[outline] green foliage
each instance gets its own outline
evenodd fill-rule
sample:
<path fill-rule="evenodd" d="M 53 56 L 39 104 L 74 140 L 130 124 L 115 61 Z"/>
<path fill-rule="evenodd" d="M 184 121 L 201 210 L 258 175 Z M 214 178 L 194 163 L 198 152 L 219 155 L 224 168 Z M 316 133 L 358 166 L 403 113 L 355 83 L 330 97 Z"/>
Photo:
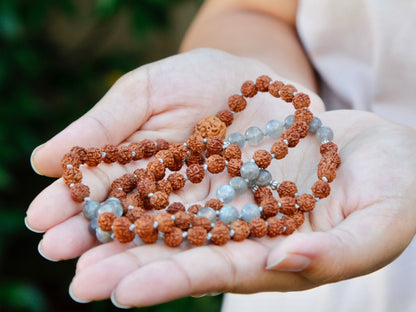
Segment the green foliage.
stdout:
<path fill-rule="evenodd" d="M 73 302 L 69 297 L 67 290 L 75 268 L 75 261 L 50 263 L 37 254 L 36 247 L 41 235 L 27 231 L 23 221 L 28 204 L 52 180 L 37 176 L 30 168 L 29 160 L 31 151 L 92 107 L 119 76 L 126 72 L 154 59 L 155 48 L 151 44 L 154 36 L 159 35 L 172 27 L 170 16 L 172 9 L 186 2 L 200 3 L 196 0 L 59 0 L 0 0 L 0 199 L 0 311 L 115 311 L 114 307 L 107 300 L 83 305 Z M 140 309 L 136 311 L 218 311 L 222 297 L 205 297 L 200 299 L 186 298 L 158 306 Z M 106 36 L 121 18 L 126 19 L 132 47 L 121 49 L 114 47 L 107 49 L 103 48 Z M 83 37 L 77 43 L 69 37 L 61 23 L 68 25 L 71 33 Z M 158 51 L 157 55 L 168 55 L 175 52 L 174 47 L 170 50 Z M 89 28 L 82 28 L 84 24 L 93 25 Z"/>

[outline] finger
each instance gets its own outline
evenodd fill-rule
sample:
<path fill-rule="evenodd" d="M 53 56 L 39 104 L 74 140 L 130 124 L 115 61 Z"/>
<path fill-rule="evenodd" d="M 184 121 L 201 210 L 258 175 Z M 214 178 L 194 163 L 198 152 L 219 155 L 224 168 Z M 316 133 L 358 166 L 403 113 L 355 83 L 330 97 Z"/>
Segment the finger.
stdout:
<path fill-rule="evenodd" d="M 366 209 L 355 211 L 336 227 L 326 232 L 297 233 L 289 237 L 280 245 L 272 251 L 267 259 L 267 266 L 268 270 L 298 272 L 307 279 L 319 283 L 325 283 L 338 281 L 372 272 L 386 265 L 395 259 L 406 247 L 410 242 L 414 234 L 413 226 L 405 214 L 399 215 L 393 205 L 393 201 L 387 200 Z"/>

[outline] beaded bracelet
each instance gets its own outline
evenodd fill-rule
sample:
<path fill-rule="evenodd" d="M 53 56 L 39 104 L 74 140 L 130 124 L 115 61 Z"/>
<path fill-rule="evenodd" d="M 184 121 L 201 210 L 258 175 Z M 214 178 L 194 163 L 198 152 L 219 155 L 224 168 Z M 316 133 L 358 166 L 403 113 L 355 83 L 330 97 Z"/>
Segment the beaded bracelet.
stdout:
<path fill-rule="evenodd" d="M 185 143 L 170 144 L 164 140 L 145 140 L 125 146 L 107 145 L 101 148 L 87 148 L 75 147 L 62 159 L 63 180 L 70 188 L 73 199 L 78 202 L 85 201 L 83 215 L 90 220 L 89 230 L 102 243 L 116 239 L 123 244 L 140 238 L 144 243 L 154 243 L 161 236 L 169 247 L 179 246 L 185 238 L 193 245 L 200 246 L 208 240 L 217 245 L 223 245 L 231 239 L 241 241 L 248 237 L 274 237 L 281 234 L 290 235 L 304 222 L 304 214 L 313 210 L 316 201 L 330 195 L 330 184 L 335 178 L 337 169 L 341 163 L 336 144 L 332 142 L 333 136 L 332 130 L 322 125 L 321 121 L 309 111 L 310 97 L 303 93 L 298 93 L 294 86 L 271 80 L 268 76 L 261 76 L 255 81 L 247 81 L 242 85 L 240 94 L 232 95 L 228 100 L 229 110 L 222 110 L 215 116 L 204 117 L 194 126 L 194 132 Z M 288 149 L 296 146 L 308 133 L 316 135 L 321 144 L 320 150 L 322 158 L 318 166 L 318 181 L 312 185 L 312 194 L 298 194 L 294 182 L 274 180 L 267 168 L 273 159 L 283 159 L 288 153 Z M 275 97 L 280 97 L 287 102 L 292 102 L 296 112 L 281 122 L 272 120 L 267 123 L 264 131 L 257 127 L 251 127 L 243 134 L 233 132 L 224 143 L 226 128 L 233 123 L 235 113 L 243 111 L 247 104 L 247 98 L 255 96 L 259 92 L 268 92 Z M 132 161 L 154 156 L 145 169 L 141 168 L 112 181 L 109 198 L 101 204 L 89 198 L 89 188 L 82 183 L 82 174 L 79 168 L 83 163 L 92 168 L 103 162 L 107 163 L 118 162 L 123 165 Z M 222 173 L 226 168 L 232 178 L 228 184 L 220 186 L 216 193 L 217 198 L 208 200 L 204 206 L 194 204 L 187 208 L 180 202 L 169 203 L 169 194 L 183 188 L 187 182 L 202 183 L 207 171 L 212 174 Z M 244 163 L 241 159 L 241 150 L 246 142 L 250 145 L 259 145 L 265 135 L 278 139 L 269 150 L 257 150 L 250 161 Z M 246 204 L 239 213 L 235 207 L 229 205 L 236 196 L 244 193 L 249 189 L 253 190 L 255 203 Z M 186 175 L 178 172 L 185 163 Z M 274 198 L 272 191 L 277 191 L 279 199 Z M 172 172 L 165 180 L 166 169 Z M 147 213 L 151 210 L 160 211 L 156 214 Z"/>

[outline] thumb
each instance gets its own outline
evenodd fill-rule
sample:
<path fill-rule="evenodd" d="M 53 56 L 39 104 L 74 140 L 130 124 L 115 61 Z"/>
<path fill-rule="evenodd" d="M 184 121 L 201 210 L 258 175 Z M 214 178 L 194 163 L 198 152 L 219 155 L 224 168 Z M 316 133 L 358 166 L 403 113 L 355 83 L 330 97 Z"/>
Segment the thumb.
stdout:
<path fill-rule="evenodd" d="M 296 233 L 286 239 L 277 247 L 269 253 L 267 261 L 267 270 L 298 272 L 307 279 L 320 284 L 338 281 L 370 273 L 386 265 L 398 257 L 410 242 L 414 234 L 410 222 L 406 222 L 405 218 L 393 213 L 385 213 L 378 205 L 371 208 L 355 211 L 334 228 L 326 232 Z"/>

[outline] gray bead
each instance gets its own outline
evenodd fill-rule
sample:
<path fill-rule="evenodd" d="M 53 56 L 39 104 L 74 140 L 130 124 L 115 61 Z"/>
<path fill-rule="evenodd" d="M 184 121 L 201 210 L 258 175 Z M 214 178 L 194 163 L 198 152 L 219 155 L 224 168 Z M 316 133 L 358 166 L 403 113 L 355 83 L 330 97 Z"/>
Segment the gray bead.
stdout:
<path fill-rule="evenodd" d="M 284 121 L 284 126 L 287 130 L 288 129 L 293 125 L 294 121 L 294 115 L 290 115 L 286 117 Z"/>
<path fill-rule="evenodd" d="M 333 137 L 333 133 L 331 129 L 327 127 L 323 126 L 317 130 L 317 131 L 316 135 L 321 144 L 324 144 L 332 141 Z"/>
<path fill-rule="evenodd" d="M 313 118 L 309 125 L 309 133 L 312 134 L 316 134 L 317 130 L 322 126 L 322 123 L 320 119 L 316 117 L 313 117 Z"/>
<path fill-rule="evenodd" d="M 100 241 L 102 243 L 106 243 L 112 240 L 111 236 L 112 232 L 113 231 L 106 231 L 100 230 L 102 229 L 98 227 L 96 230 L 96 236 L 99 242 Z"/>
<path fill-rule="evenodd" d="M 247 129 L 245 133 L 246 139 L 249 145 L 258 145 L 263 140 L 264 134 L 262 130 L 260 128 L 256 127 L 251 127 Z"/>
<path fill-rule="evenodd" d="M 247 205 L 243 206 L 241 213 L 241 217 L 244 221 L 249 222 L 253 219 L 256 218 L 260 217 L 260 210 L 258 206 L 254 204 L 245 204 Z"/>
<path fill-rule="evenodd" d="M 84 217 L 90 220 L 91 220 L 97 217 L 97 210 L 99 209 L 100 205 L 101 204 L 96 201 L 92 200 L 87 200 L 83 208 L 83 213 Z"/>
<path fill-rule="evenodd" d="M 96 235 L 96 230 L 98 227 L 98 223 L 97 218 L 93 218 L 95 219 L 92 219 L 89 223 L 88 229 L 89 231 L 92 235 Z"/>
<path fill-rule="evenodd" d="M 239 133 L 233 133 L 229 136 L 228 140 L 231 144 L 235 144 L 237 145 L 241 148 L 243 148 L 245 144 L 245 136 L 243 134 Z"/>
<path fill-rule="evenodd" d="M 115 198 L 111 198 L 107 200 L 106 200 L 97 211 L 97 215 L 99 215 L 103 213 L 104 212 L 112 212 L 116 214 L 118 216 L 116 217 L 121 217 L 123 213 L 123 208 L 119 200 Z"/>
<path fill-rule="evenodd" d="M 229 181 L 229 185 L 232 186 L 237 196 L 240 195 L 244 194 L 247 191 L 248 187 L 248 183 L 243 178 L 239 177 L 234 177 Z"/>
<path fill-rule="evenodd" d="M 253 162 L 245 162 L 240 169 L 240 173 L 242 178 L 250 180 L 256 180 L 259 175 L 259 171 L 260 173 L 259 167 Z"/>
<path fill-rule="evenodd" d="M 215 210 L 209 207 L 204 207 L 197 212 L 196 216 L 201 217 L 205 217 L 209 219 L 211 223 L 214 223 L 216 220 L 216 214 Z"/>
<path fill-rule="evenodd" d="M 219 212 L 219 220 L 227 224 L 230 224 L 239 218 L 239 214 L 238 210 L 234 207 L 229 205 L 226 205 L 222 207 Z"/>
<path fill-rule="evenodd" d="M 223 185 L 219 187 L 216 193 L 217 199 L 224 203 L 228 203 L 232 201 L 235 197 L 236 194 L 234 189 L 232 186 L 228 185 Z"/>
<path fill-rule="evenodd" d="M 269 185 L 272 179 L 272 175 L 271 174 L 268 170 L 262 169 L 260 169 L 259 175 L 255 182 L 258 186 L 265 186 Z"/>
<path fill-rule="evenodd" d="M 276 120 L 271 120 L 266 124 L 265 129 L 265 134 L 273 138 L 277 138 L 280 137 L 283 131 L 283 127 L 282 123 Z"/>

